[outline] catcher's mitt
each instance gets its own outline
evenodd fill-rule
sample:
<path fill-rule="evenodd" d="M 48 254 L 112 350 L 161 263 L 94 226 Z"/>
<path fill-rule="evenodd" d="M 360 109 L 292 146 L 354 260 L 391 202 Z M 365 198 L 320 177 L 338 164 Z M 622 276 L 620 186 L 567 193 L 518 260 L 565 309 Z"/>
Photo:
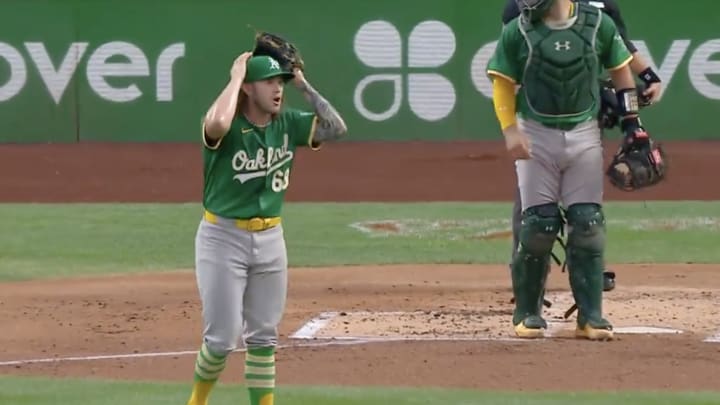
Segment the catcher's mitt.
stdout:
<path fill-rule="evenodd" d="M 606 172 L 612 185 L 624 191 L 632 191 L 657 184 L 665 178 L 667 170 L 667 163 L 665 153 L 661 144 L 650 139 L 642 145 L 629 147 L 621 146 L 614 156 Z"/>
<path fill-rule="evenodd" d="M 296 46 L 284 38 L 276 34 L 265 32 L 258 32 L 255 37 L 255 45 L 253 51 L 253 56 L 262 55 L 269 56 L 278 61 L 282 69 L 286 71 L 293 72 L 294 68 L 304 69 L 304 62 Z"/>

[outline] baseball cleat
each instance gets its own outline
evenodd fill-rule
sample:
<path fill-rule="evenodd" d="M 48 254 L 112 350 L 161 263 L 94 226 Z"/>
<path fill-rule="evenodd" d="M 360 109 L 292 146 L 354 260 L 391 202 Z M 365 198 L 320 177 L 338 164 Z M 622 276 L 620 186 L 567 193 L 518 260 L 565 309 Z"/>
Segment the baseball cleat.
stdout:
<path fill-rule="evenodd" d="M 541 317 L 537 316 L 529 316 L 519 323 L 514 326 L 515 333 L 517 337 L 531 339 L 540 338 L 544 338 L 544 332 L 547 327 L 547 323 Z"/>
<path fill-rule="evenodd" d="M 615 273 L 611 271 L 605 271 L 603 274 L 603 291 L 607 292 L 613 290 L 615 287 Z"/>
<path fill-rule="evenodd" d="M 593 327 L 588 323 L 583 327 L 577 326 L 576 333 L 576 338 L 582 338 L 591 340 L 596 341 L 607 341 L 614 340 L 614 333 L 611 326 L 601 327 L 597 328 Z"/>

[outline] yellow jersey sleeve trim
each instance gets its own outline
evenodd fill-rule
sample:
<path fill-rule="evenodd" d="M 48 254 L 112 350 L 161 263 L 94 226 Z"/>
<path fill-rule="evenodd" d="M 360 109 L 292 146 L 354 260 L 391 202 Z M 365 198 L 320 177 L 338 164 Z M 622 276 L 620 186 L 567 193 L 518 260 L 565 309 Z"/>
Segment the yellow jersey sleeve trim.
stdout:
<path fill-rule="evenodd" d="M 516 84 L 516 80 L 512 78 L 509 76 L 497 71 L 493 70 L 489 70 L 486 72 L 490 75 L 494 76 L 501 77 L 511 82 L 513 85 Z"/>
<path fill-rule="evenodd" d="M 609 71 L 614 71 L 622 68 L 628 65 L 633 60 L 633 56 L 632 55 L 620 64 L 614 67 L 606 69 Z"/>
<path fill-rule="evenodd" d="M 211 150 L 218 150 L 224 138 L 224 136 L 216 140 L 214 145 L 211 145 L 207 136 L 205 132 L 205 125 L 203 121 L 202 126 L 201 135 L 202 137 L 203 145 L 207 148 Z"/>
<path fill-rule="evenodd" d="M 500 76 L 493 79 L 493 101 L 494 109 L 502 130 L 503 130 L 517 123 L 516 112 L 515 85 L 509 80 Z"/>

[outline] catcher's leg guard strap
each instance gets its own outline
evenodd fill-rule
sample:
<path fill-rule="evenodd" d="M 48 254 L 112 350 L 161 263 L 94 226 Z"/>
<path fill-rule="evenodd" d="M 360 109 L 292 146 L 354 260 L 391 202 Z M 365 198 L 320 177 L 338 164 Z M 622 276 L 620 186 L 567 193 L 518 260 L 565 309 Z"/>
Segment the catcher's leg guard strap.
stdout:
<path fill-rule="evenodd" d="M 596 204 L 584 203 L 570 206 L 567 212 L 568 231 L 567 252 L 567 259 L 570 285 L 578 308 L 578 322 L 582 327 L 587 322 L 599 327 L 607 322 L 602 319 L 603 260 L 605 245 L 605 220 L 601 205 Z"/>
<path fill-rule="evenodd" d="M 512 223 L 513 243 L 513 247 L 511 259 L 511 263 L 515 257 L 517 253 L 520 241 L 520 237 L 522 218 L 522 210 L 521 195 L 518 187 L 516 194 L 513 206 L 512 215 Z"/>
<path fill-rule="evenodd" d="M 515 296 L 516 306 L 513 318 L 514 326 L 530 315 L 540 315 L 542 308 L 545 283 L 549 269 L 550 254 L 557 235 L 562 224 L 561 215 L 557 204 L 547 204 L 528 208 L 523 214 L 518 251 L 513 261 L 512 270 L 513 291 Z"/>

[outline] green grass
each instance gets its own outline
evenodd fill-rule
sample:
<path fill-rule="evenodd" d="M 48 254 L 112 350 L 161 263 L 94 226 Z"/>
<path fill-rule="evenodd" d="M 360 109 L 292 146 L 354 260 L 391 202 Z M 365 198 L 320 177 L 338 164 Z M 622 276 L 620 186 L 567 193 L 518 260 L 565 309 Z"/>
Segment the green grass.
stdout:
<path fill-rule="evenodd" d="M 389 404 L 396 405 L 441 404 L 466 405 L 474 404 L 493 405 L 602 405 L 610 403 L 617 405 L 629 404 L 638 405 L 650 404 L 659 405 L 685 405 L 716 404 L 720 402 L 720 394 L 716 393 L 512 393 L 483 392 L 463 390 L 345 387 L 280 387 L 277 392 L 277 403 L 285 405 L 346 405 Z M 154 405 L 177 405 L 186 403 L 190 384 L 162 384 L 38 378 L 10 378 L 0 377 L 0 405 L 126 405 L 131 404 Z M 212 394 L 212 403 L 218 405 L 226 404 L 247 405 L 246 390 L 240 385 L 219 385 Z"/>
<path fill-rule="evenodd" d="M 192 267 L 194 236 L 201 212 L 198 204 L 83 204 L 61 205 L 29 204 L 0 204 L 0 280 L 9 280 L 120 272 L 157 271 Z M 510 248 L 509 239 L 477 239 L 483 232 L 508 230 L 511 205 L 489 203 L 327 204 L 288 204 L 284 218 L 290 260 L 292 266 L 399 263 L 506 263 Z M 683 262 L 720 263 L 720 204 L 712 202 L 651 202 L 647 203 L 610 203 L 605 207 L 608 220 L 608 260 L 612 262 Z M 284 386 L 278 389 L 278 402 L 286 405 L 373 404 L 514 404 L 542 405 L 609 404 L 656 404 L 679 405 L 720 403 L 720 393 L 502 393 L 459 390 L 343 387 L 302 387 Z M 71 405 L 184 404 L 187 398 L 190 381 L 185 384 L 165 384 L 7 377 L 0 376 L 0 405 Z M 372 235 L 358 231 L 351 224 L 380 220 L 399 220 L 405 227 L 404 234 Z M 220 385 L 213 394 L 213 404 L 248 404 L 245 389 L 240 385 Z"/>
<path fill-rule="evenodd" d="M 82 204 L 60 205 L 30 204 L 0 204 L 0 280 L 6 280 L 122 272 L 158 271 L 193 267 L 194 237 L 200 216 L 200 206 L 195 204 Z M 485 203 L 341 204 L 287 204 L 284 217 L 290 264 L 294 266 L 405 263 L 506 263 L 510 252 L 510 239 L 479 240 L 475 236 L 490 229 L 508 230 L 511 206 L 507 204 Z M 605 209 L 609 220 L 607 260 L 611 262 L 683 262 L 720 263 L 720 204 L 713 202 L 652 202 L 648 203 L 609 203 Z M 350 224 L 364 221 L 400 219 L 415 231 L 405 235 L 372 236 L 351 228 Z M 434 227 L 437 221 L 466 221 L 450 228 Z M 684 229 L 668 231 L 669 226 L 687 225 Z M 633 229 L 631 225 L 639 223 L 647 229 Z"/>

